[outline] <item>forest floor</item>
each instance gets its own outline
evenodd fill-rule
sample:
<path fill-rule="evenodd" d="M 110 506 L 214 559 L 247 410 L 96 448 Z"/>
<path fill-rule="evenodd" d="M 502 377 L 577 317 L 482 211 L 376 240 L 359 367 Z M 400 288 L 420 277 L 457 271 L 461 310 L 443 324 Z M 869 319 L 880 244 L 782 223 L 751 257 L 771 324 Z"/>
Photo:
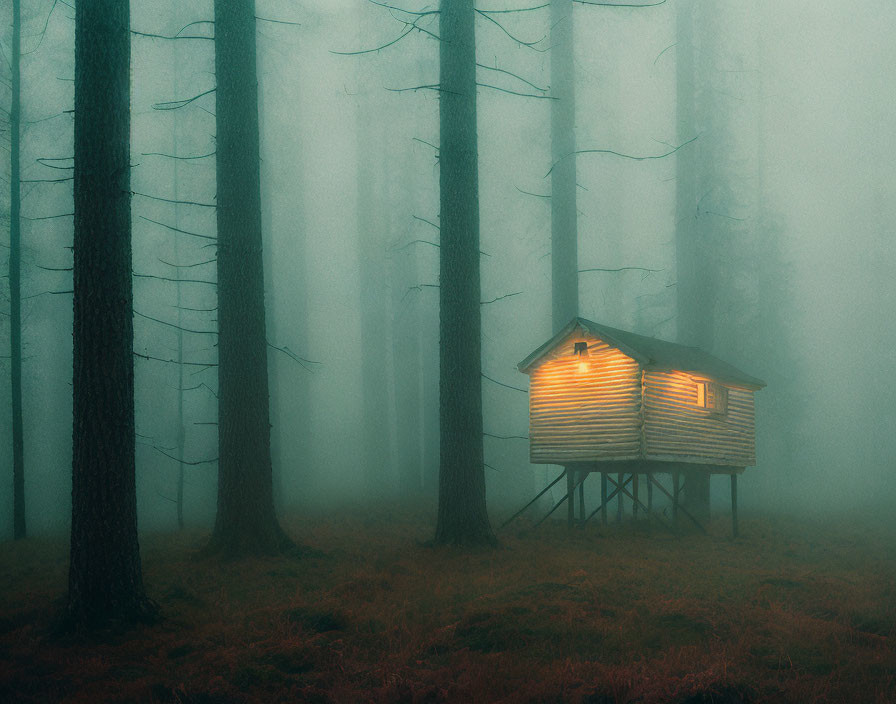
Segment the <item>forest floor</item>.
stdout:
<path fill-rule="evenodd" d="M 747 516 L 737 541 L 727 539 L 728 520 L 715 521 L 708 535 L 673 535 L 641 526 L 593 526 L 568 534 L 564 525 L 544 525 L 535 531 L 523 521 L 499 533 L 499 548 L 468 550 L 426 547 L 431 516 L 408 517 L 396 512 L 365 518 L 354 515 L 290 517 L 284 525 L 300 542 L 320 552 L 317 556 L 225 562 L 197 557 L 202 531 L 141 537 L 146 587 L 165 615 L 161 623 L 86 642 L 49 635 L 66 584 L 67 545 L 65 540 L 34 539 L 0 544 L 0 702 L 174 702 L 204 704 L 234 702 L 674 702 L 678 704 L 760 702 L 896 702 L 896 556 L 893 526 L 862 527 Z"/>

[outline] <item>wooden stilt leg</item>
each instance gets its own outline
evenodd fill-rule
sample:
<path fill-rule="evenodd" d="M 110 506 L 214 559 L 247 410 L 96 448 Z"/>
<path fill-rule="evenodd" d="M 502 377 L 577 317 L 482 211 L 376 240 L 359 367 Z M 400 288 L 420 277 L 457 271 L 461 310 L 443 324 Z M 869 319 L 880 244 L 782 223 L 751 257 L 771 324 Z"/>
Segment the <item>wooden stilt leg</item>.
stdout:
<path fill-rule="evenodd" d="M 632 480 L 633 511 L 633 519 L 637 520 L 638 516 L 639 504 L 638 505 L 639 497 L 639 475 L 634 472 Z"/>
<path fill-rule="evenodd" d="M 738 524 L 737 501 L 737 474 L 731 474 L 731 500 L 732 522 L 732 538 L 738 538 Z"/>
<path fill-rule="evenodd" d="M 621 491 L 617 495 L 617 508 L 616 523 L 621 522 L 623 513 L 623 495 Z M 617 487 L 623 487 L 624 474 L 622 473 L 618 473 L 617 478 Z"/>
<path fill-rule="evenodd" d="M 673 501 L 672 512 L 673 524 L 676 528 L 678 525 L 678 513 L 680 490 L 680 473 L 676 472 L 673 475 Z"/>
<path fill-rule="evenodd" d="M 574 478 L 574 474 L 572 470 L 566 467 L 567 485 L 567 494 L 566 498 L 567 502 L 567 515 L 568 527 L 570 530 L 573 526 L 574 520 L 574 489 L 575 485 Z"/>
<path fill-rule="evenodd" d="M 607 516 L 608 512 L 607 500 L 608 494 L 608 487 L 607 474 L 604 472 L 601 473 L 601 502 L 602 506 L 601 515 L 601 521 L 603 525 L 607 524 L 608 520 Z"/>
<path fill-rule="evenodd" d="M 585 507 L 584 484 L 588 474 L 586 471 L 582 471 L 579 478 L 580 482 L 579 487 L 579 521 L 580 525 L 584 526 L 585 517 Z"/>
<path fill-rule="evenodd" d="M 651 516 L 653 507 L 653 479 L 652 474 L 646 474 L 647 484 L 647 507 L 648 519 Z"/>

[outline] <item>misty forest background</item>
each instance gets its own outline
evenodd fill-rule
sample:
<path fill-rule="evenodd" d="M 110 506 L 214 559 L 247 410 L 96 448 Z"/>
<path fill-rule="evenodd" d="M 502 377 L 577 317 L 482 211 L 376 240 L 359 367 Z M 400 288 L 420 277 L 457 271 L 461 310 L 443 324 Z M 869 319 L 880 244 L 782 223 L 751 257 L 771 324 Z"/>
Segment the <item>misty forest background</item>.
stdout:
<path fill-rule="evenodd" d="M 677 239 L 689 231 L 696 239 L 703 287 L 701 346 L 769 383 L 757 397 L 757 465 L 740 483 L 743 509 L 812 512 L 882 507 L 894 497 L 896 387 L 893 383 L 896 240 L 895 46 L 896 6 L 882 1 L 857 4 L 670 0 L 650 9 L 574 6 L 575 137 L 577 157 L 580 314 L 601 323 L 671 340 L 680 338 Z M 275 497 L 282 510 L 436 497 L 439 459 L 439 229 L 438 92 L 438 19 L 353 0 L 263 1 L 257 7 L 262 203 Z M 176 527 L 178 476 L 182 466 L 185 523 L 208 527 L 214 519 L 217 481 L 216 382 L 214 369 L 158 361 L 214 359 L 214 338 L 200 331 L 214 330 L 216 295 L 210 241 L 173 230 L 214 235 L 215 209 L 163 200 L 212 204 L 215 191 L 214 51 L 213 41 L 145 36 L 211 35 L 212 1 L 132 3 L 131 136 L 138 517 L 142 531 Z M 479 176 L 481 219 L 483 420 L 488 508 L 496 521 L 534 495 L 554 470 L 528 465 L 526 380 L 514 365 L 551 335 L 550 89 L 549 13 L 546 8 L 503 15 L 514 4 L 495 1 L 477 19 Z M 22 4 L 22 323 L 26 517 L 30 535 L 63 532 L 71 518 L 72 416 L 72 197 L 74 9 L 63 0 L 26 0 Z M 11 3 L 3 3 L 0 138 L 3 272 L 8 254 Z M 9 293 L 5 276 L 0 293 L 0 454 L 11 467 Z M 0 485 L 0 537 L 12 536 L 12 473 Z M 694 199 L 681 198 L 685 176 Z"/>

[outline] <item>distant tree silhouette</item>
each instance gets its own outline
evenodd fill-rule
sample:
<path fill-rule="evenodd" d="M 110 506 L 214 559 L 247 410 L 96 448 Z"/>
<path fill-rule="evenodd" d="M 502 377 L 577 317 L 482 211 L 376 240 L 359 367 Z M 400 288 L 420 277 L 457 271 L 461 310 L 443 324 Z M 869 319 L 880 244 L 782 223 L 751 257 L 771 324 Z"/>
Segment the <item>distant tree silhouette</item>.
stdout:
<path fill-rule="evenodd" d="M 255 0 L 215 0 L 216 127 L 218 320 L 219 468 L 217 514 L 209 550 L 231 555 L 269 553 L 289 548 L 292 544 L 282 530 L 275 515 L 271 455 L 269 397 L 262 244 L 258 98 L 257 94 Z"/>
<path fill-rule="evenodd" d="M 711 265 L 710 241 L 705 218 L 700 218 L 698 184 L 702 183 L 699 170 L 707 165 L 700 159 L 706 152 L 696 148 L 676 153 L 677 178 L 676 251 L 677 338 L 680 343 L 699 347 L 707 351 L 713 351 L 714 331 L 715 271 Z M 690 0 L 678 4 L 677 13 L 678 42 L 676 48 L 676 104 L 679 142 L 683 142 L 699 127 L 703 109 L 698 92 L 696 75 L 695 4 Z M 710 475 L 704 472 L 685 472 L 684 501 L 690 511 L 702 519 L 708 518 L 710 502 Z"/>
<path fill-rule="evenodd" d="M 390 450 L 389 413 L 388 340 L 386 244 L 391 222 L 388 211 L 388 200 L 390 183 L 389 160 L 385 157 L 391 145 L 387 144 L 386 115 L 368 91 L 361 94 L 357 116 L 358 142 L 357 194 L 360 306 L 361 376 L 361 394 L 363 425 L 363 479 L 365 492 L 372 501 L 383 495 L 393 460 Z M 416 368 L 401 369 L 401 377 L 413 376 Z M 396 393 L 400 381 L 396 377 Z M 396 346 L 406 344 L 402 339 Z"/>
<path fill-rule="evenodd" d="M 23 409 L 22 402 L 22 340 L 21 303 L 21 101 L 21 0 L 12 0 L 11 92 L 11 104 L 9 116 L 10 138 L 10 240 L 9 263 L 11 390 L 13 469 L 13 533 L 15 540 L 26 537 L 24 473 Z"/>

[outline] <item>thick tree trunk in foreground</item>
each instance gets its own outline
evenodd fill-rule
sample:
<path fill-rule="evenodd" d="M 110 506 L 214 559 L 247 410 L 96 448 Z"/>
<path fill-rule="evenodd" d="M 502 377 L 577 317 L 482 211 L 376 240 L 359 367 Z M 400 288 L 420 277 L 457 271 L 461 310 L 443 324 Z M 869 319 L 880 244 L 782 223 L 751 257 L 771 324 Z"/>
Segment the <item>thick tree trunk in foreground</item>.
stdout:
<path fill-rule="evenodd" d="M 210 548 L 228 555 L 271 553 L 292 545 L 276 521 L 273 499 L 261 219 L 258 101 L 257 97 L 255 0 L 215 0 L 217 178 L 219 370 L 219 470 L 217 515 Z"/>
<path fill-rule="evenodd" d="M 26 537 L 24 478 L 23 412 L 22 405 L 21 281 L 21 236 L 20 145 L 21 109 L 21 0 L 13 0 L 13 9 L 11 73 L 10 142 L 10 246 L 9 259 L 11 382 L 13 472 L 13 533 L 15 540 Z"/>
<path fill-rule="evenodd" d="M 481 383 L 480 269 L 474 0 L 443 0 L 441 4 L 440 33 L 440 233 L 440 442 L 439 506 L 435 542 L 463 544 L 488 543 L 494 541 L 486 509 L 483 443 Z"/>
<path fill-rule="evenodd" d="M 578 314 L 578 284 L 576 164 L 574 67 L 573 62 L 573 0 L 551 0 L 551 95 L 556 100 L 551 101 L 551 150 L 553 169 L 551 173 L 552 269 L 552 329 L 556 333 Z"/>
<path fill-rule="evenodd" d="M 130 188 L 130 72 L 129 4 L 127 0 L 79 0 L 76 9 L 74 159 L 74 192 L 73 467 L 71 547 L 67 617 L 74 626 L 89 626 L 111 621 L 133 622 L 153 616 L 153 609 L 144 592 L 138 543 L 136 510 Z"/>

